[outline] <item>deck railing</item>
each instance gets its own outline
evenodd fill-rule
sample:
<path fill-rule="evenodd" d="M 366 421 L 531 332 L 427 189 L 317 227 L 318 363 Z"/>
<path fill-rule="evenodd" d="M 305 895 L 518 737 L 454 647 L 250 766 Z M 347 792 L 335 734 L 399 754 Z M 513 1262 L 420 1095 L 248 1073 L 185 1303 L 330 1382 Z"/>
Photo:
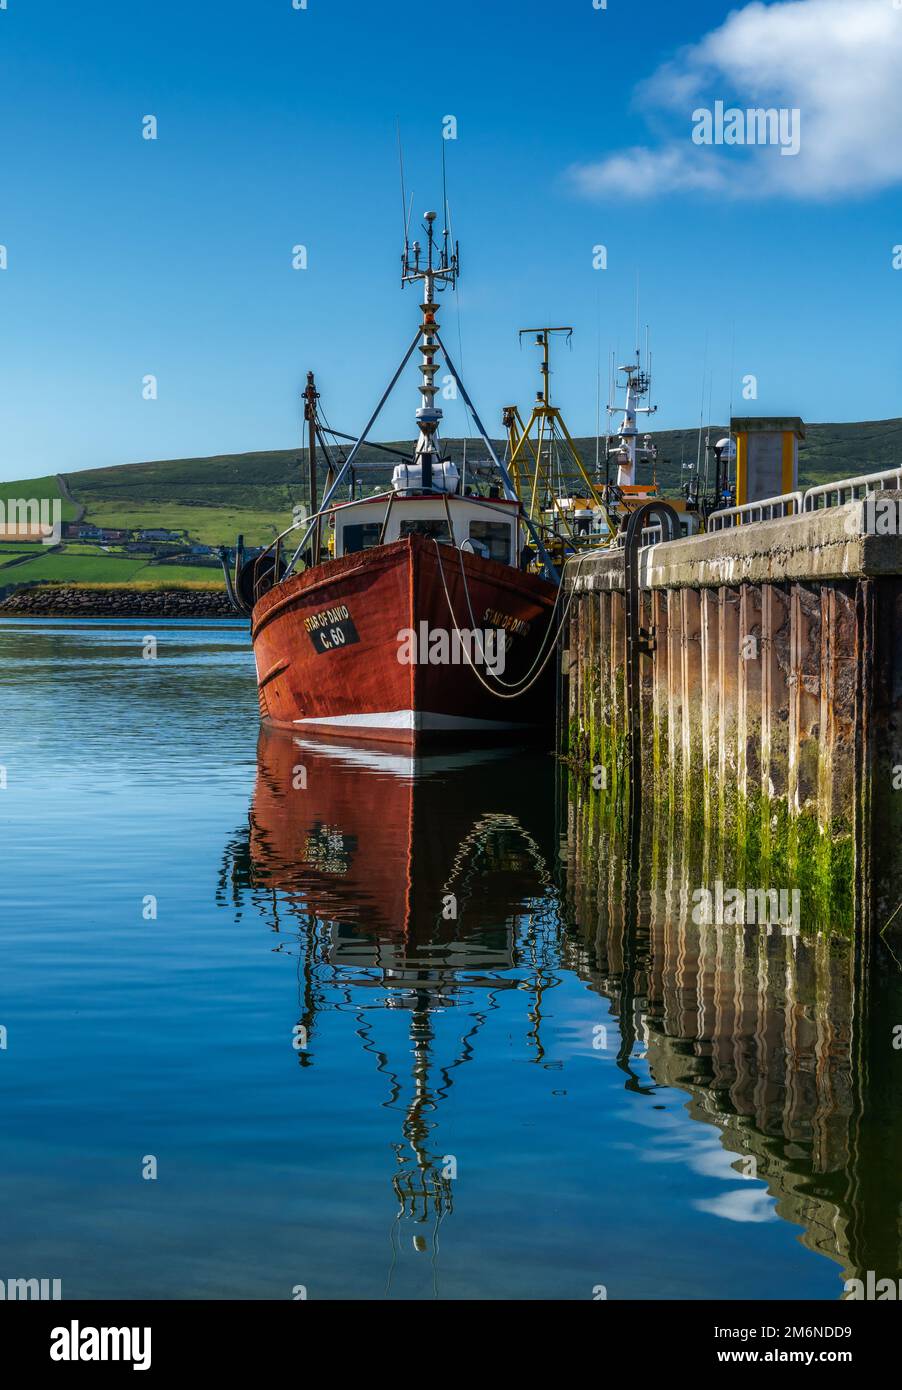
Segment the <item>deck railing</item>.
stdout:
<path fill-rule="evenodd" d="M 261 596 L 261 586 L 268 578 L 270 572 L 277 583 L 279 576 L 278 571 L 281 558 L 282 543 L 287 537 L 304 528 L 304 534 L 300 545 L 292 554 L 286 570 L 286 578 L 291 571 L 306 541 L 312 538 L 315 525 L 328 518 L 334 517 L 336 513 L 363 500 L 374 502 L 392 498 L 395 494 L 393 488 L 364 498 L 357 498 L 347 502 L 332 504 L 294 522 L 270 543 L 256 558 L 253 576 L 253 595 L 255 604 Z M 262 565 L 267 556 L 273 556 L 271 571 L 267 571 Z M 267 589 L 272 585 L 267 583 Z"/>
<path fill-rule="evenodd" d="M 807 490 L 804 497 L 804 510 L 808 512 L 844 504 L 862 497 L 867 497 L 874 492 L 894 489 L 902 491 L 902 466 L 896 468 L 836 481 L 816 486 Z"/>
<path fill-rule="evenodd" d="M 776 519 L 790 515 L 797 515 L 802 511 L 803 495 L 800 490 L 774 497 L 719 510 L 711 514 L 708 519 L 708 529 L 713 532 L 744 524 Z"/>
<path fill-rule="evenodd" d="M 741 525 L 840 506 L 880 491 L 895 489 L 902 492 L 902 466 L 834 481 L 811 487 L 803 493 L 798 491 L 717 511 L 708 518 L 708 529 L 713 532 Z"/>

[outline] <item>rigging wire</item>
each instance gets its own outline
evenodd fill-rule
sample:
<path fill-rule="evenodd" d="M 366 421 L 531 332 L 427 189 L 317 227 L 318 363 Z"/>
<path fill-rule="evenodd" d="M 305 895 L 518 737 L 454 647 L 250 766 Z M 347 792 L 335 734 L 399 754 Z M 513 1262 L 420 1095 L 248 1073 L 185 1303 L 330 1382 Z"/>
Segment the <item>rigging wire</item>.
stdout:
<path fill-rule="evenodd" d="M 507 692 L 497 690 L 485 680 L 474 664 L 466 644 L 461 640 L 460 644 L 467 662 L 476 677 L 489 693 L 500 699 L 515 699 L 523 695 L 538 681 L 555 651 L 557 638 L 568 615 L 574 599 L 576 590 L 571 590 L 566 606 L 558 621 L 551 643 L 543 658 L 543 649 L 551 633 L 564 585 L 562 575 L 548 619 L 548 623 L 537 653 L 531 665 L 518 682 L 506 682 L 499 676 L 495 678 L 498 683 L 507 687 Z M 448 608 L 456 633 L 460 638 L 460 629 L 449 593 L 441 554 L 439 541 L 433 537 L 436 548 L 439 571 Z M 462 579 L 472 626 L 471 631 L 478 632 L 461 550 L 457 549 Z M 590 551 L 566 557 L 565 566 L 575 559 L 578 565 L 594 553 Z M 479 636 L 479 655 L 484 659 L 484 646 Z M 539 670 L 534 669 L 541 659 Z"/>

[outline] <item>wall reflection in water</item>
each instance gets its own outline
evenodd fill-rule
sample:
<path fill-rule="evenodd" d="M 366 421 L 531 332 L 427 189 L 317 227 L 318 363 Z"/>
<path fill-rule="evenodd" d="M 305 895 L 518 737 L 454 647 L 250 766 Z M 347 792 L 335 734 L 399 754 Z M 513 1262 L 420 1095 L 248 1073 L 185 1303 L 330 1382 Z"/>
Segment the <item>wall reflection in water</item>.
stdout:
<path fill-rule="evenodd" d="M 629 1087 L 639 1085 L 630 1058 L 645 1056 L 655 1084 L 686 1090 L 692 1118 L 716 1126 L 738 1174 L 763 1179 L 781 1217 L 800 1226 L 802 1243 L 837 1262 L 846 1280 L 870 1270 L 895 1279 L 902 1271 L 902 1183 L 896 1158 L 902 1136 L 902 1058 L 896 1026 L 902 1018 L 902 945 L 897 934 L 869 921 L 841 922 L 834 931 L 807 924 L 803 897 L 797 923 L 724 924 L 728 911 L 707 922 L 699 885 L 714 893 L 711 864 L 723 863 L 717 846 L 682 833 L 648 810 L 629 859 L 623 852 L 624 839 L 603 815 L 603 800 L 581 784 L 572 784 L 566 812 L 567 895 L 584 953 L 578 967 L 613 1004 L 622 1028 L 620 1061 Z M 750 1186 L 748 1220 L 760 1191 Z"/>
<path fill-rule="evenodd" d="M 275 950 L 297 957 L 299 1068 L 315 1068 L 324 1016 L 341 1013 L 373 1069 L 374 1102 L 397 1113 L 394 1165 L 385 1166 L 398 1203 L 393 1243 L 406 1226 L 414 1249 L 436 1252 L 440 1225 L 454 1212 L 455 1160 L 442 1137 L 443 1108 L 480 1048 L 480 1035 L 503 994 L 520 990 L 522 1027 L 516 1059 L 550 1067 L 542 1032 L 549 994 L 569 974 L 610 1002 L 620 1026 L 618 1061 L 628 1091 L 679 1088 L 695 1121 L 715 1126 L 739 1176 L 760 1179 L 715 1200 L 750 1207 L 738 1219 L 753 1219 L 767 1187 L 781 1217 L 799 1226 L 803 1244 L 836 1262 L 846 1279 L 870 1269 L 894 1277 L 900 1268 L 900 1051 L 893 1047 L 893 1027 L 902 1020 L 902 978 L 892 945 L 869 931 L 791 929 L 695 923 L 692 886 L 704 883 L 711 846 L 680 842 L 666 826 L 649 824 L 629 860 L 596 792 L 567 785 L 550 758 L 530 752 L 409 754 L 318 743 L 262 731 L 250 822 L 226 849 L 218 895 L 240 918 L 253 909 L 279 938 Z M 406 1024 L 388 1040 L 378 1022 L 387 1010 Z"/>

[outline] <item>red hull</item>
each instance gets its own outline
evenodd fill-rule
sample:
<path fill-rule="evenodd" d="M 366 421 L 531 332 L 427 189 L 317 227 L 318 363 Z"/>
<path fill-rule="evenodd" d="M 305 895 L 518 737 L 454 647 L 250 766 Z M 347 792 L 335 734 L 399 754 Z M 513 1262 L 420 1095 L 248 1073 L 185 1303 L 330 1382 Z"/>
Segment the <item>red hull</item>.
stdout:
<path fill-rule="evenodd" d="M 541 752 L 510 759 L 505 749 L 419 751 L 395 748 L 382 749 L 292 735 L 262 726 L 259 737 L 257 778 L 249 820 L 248 855 L 239 854 L 226 876 L 281 895 L 280 909 L 307 921 L 311 918 L 331 923 L 333 949 L 358 950 L 370 932 L 379 935 L 375 956 L 357 957 L 356 964 L 388 966 L 388 944 L 467 943 L 468 969 L 515 964 L 502 923 L 511 924 L 548 888 L 547 854 L 553 842 L 553 799 L 532 796 L 546 760 Z M 458 898 L 458 916 L 446 920 L 440 912 L 445 895 L 452 891 Z M 450 960 L 430 952 L 429 968 L 447 966 Z"/>
<path fill-rule="evenodd" d="M 251 621 L 262 718 L 275 726 L 336 737 L 414 745 L 426 739 L 477 739 L 549 728 L 554 716 L 554 659 L 529 689 L 509 700 L 492 693 L 518 681 L 534 666 L 533 677 L 548 653 L 546 635 L 556 595 L 555 587 L 541 578 L 419 536 L 412 537 L 326 563 L 286 580 L 266 594 L 255 606 Z M 507 630 L 502 681 L 493 679 L 476 656 L 477 670 L 493 689 L 488 690 L 452 640 L 455 629 Z M 403 631 L 422 634 L 424 623 L 431 634 L 446 633 L 453 662 L 401 661 Z M 417 655 L 429 655 L 424 642 Z"/>

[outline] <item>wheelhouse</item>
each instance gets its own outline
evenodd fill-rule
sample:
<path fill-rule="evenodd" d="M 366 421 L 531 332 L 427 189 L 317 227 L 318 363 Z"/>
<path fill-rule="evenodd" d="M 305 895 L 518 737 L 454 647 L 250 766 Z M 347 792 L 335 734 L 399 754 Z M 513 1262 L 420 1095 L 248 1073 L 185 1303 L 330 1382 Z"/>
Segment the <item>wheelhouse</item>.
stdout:
<path fill-rule="evenodd" d="M 520 568 L 522 544 L 519 503 L 512 500 L 441 494 L 399 494 L 393 493 L 341 504 L 333 509 L 330 524 L 333 529 L 333 555 L 337 558 L 391 543 L 415 534 L 474 553 L 482 558 Z"/>

